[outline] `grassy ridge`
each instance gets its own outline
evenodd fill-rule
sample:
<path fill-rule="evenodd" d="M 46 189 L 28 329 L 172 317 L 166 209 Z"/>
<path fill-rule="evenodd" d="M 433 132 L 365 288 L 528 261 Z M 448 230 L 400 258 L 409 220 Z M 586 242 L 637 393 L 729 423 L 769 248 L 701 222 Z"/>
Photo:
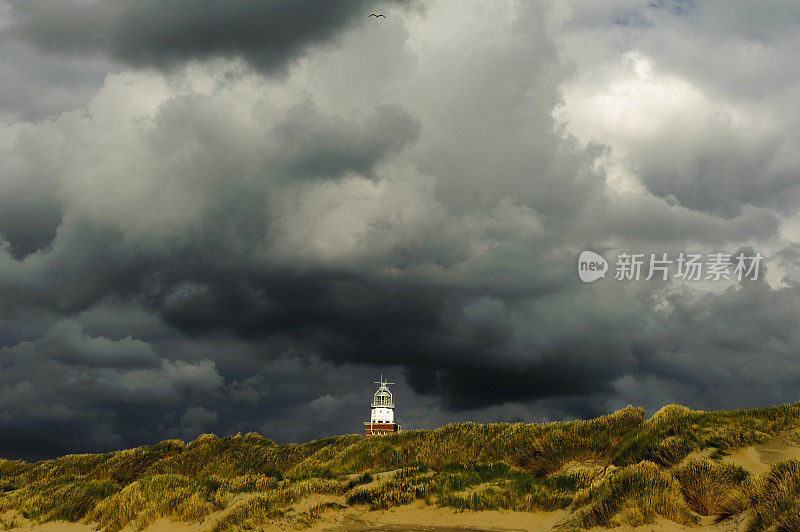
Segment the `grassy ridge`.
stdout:
<path fill-rule="evenodd" d="M 205 435 L 188 444 L 175 440 L 129 450 L 103 454 L 71 455 L 35 463 L 0 460 L 0 511 L 14 510 L 36 523 L 57 520 L 92 522 L 112 532 L 131 524 L 140 530 L 161 517 L 194 522 L 215 514 L 214 530 L 256 529 L 276 520 L 302 529 L 325 513 L 351 506 L 384 509 L 417 501 L 464 510 L 571 510 L 562 526 L 569 528 L 652 523 L 658 516 L 687 526 L 697 523 L 700 516 L 714 515 L 722 519 L 748 511 L 750 530 L 800 530 L 800 461 L 780 462 L 758 478 L 718 459 L 732 449 L 762 443 L 780 432 L 800 430 L 800 405 L 794 404 L 747 411 L 697 412 L 676 406 L 665 407 L 645 422 L 643 410 L 630 407 L 594 420 L 540 424 L 457 424 L 430 431 L 422 430 L 369 439 L 354 435 L 327 438 L 303 444 L 277 444 L 254 433 L 221 438 Z M 686 459 L 693 453 L 706 450 L 707 459 Z M 377 473 L 395 471 L 377 481 Z"/>

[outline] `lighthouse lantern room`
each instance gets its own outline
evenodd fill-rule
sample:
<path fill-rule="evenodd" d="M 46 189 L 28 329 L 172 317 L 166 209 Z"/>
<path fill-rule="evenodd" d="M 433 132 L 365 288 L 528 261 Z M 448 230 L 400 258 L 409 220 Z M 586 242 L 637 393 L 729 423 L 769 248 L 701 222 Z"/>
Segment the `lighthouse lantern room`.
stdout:
<path fill-rule="evenodd" d="M 394 403 L 393 396 L 388 387 L 392 383 L 384 380 L 382 375 L 380 380 L 375 382 L 378 386 L 378 388 L 374 395 L 371 407 L 371 414 L 369 422 L 364 422 L 365 436 L 369 437 L 386 435 L 394 433 L 398 431 L 398 426 L 394 420 Z"/>

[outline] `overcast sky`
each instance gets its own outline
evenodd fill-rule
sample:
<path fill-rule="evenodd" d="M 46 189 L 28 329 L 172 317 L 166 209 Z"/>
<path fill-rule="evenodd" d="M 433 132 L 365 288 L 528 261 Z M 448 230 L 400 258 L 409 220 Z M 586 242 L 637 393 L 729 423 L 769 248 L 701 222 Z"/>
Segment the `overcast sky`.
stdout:
<path fill-rule="evenodd" d="M 757 407 L 800 399 L 800 67 L 800 5 L 794 0 L 612 0 L 367 2 L 363 0 L 0 0 L 0 456 L 33 459 L 66 453 L 115 449 L 175 438 L 254 431 L 280 442 L 362 431 L 375 381 L 382 373 L 395 382 L 398 421 L 406 428 L 430 428 L 456 421 L 544 421 L 595 416 L 632 404 L 654 410 L 674 402 L 698 409 Z M 619 253 L 763 255 L 757 278 L 702 281 L 613 279 Z M 576 265 L 582 250 L 598 252 L 610 262 L 606 278 L 584 284 Z"/>

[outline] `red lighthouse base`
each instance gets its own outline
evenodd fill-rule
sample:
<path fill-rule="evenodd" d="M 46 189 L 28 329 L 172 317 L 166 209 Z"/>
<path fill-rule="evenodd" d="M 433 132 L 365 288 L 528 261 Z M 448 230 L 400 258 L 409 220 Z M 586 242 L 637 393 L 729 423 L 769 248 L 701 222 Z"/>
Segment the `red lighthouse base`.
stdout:
<path fill-rule="evenodd" d="M 376 423 L 364 422 L 365 436 L 368 437 L 381 436 L 391 434 L 398 432 L 398 425 L 395 423 Z"/>

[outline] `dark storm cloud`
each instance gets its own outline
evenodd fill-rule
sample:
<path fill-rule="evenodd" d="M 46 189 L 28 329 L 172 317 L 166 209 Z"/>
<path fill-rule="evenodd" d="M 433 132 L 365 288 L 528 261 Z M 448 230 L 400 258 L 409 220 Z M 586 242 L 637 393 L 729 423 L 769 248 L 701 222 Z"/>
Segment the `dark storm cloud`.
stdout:
<path fill-rule="evenodd" d="M 285 348 L 316 355 L 335 362 L 379 366 L 395 360 L 405 368 L 409 384 L 419 393 L 440 395 L 450 409 L 461 410 L 508 402 L 609 392 L 610 382 L 634 367 L 635 334 L 630 333 L 644 326 L 643 306 L 616 309 L 606 305 L 606 317 L 579 315 L 576 306 L 604 304 L 592 292 L 544 302 L 545 293 L 517 291 L 514 295 L 489 288 L 447 287 L 340 272 L 251 272 L 239 270 L 227 274 L 220 271 L 194 279 L 173 292 L 171 287 L 149 301 L 153 309 L 161 314 L 165 322 L 191 335 L 212 338 L 219 333 L 231 333 L 253 340 L 274 339 Z M 517 319 L 539 322 L 521 330 L 511 324 Z M 193 274 L 184 270 L 184 281 Z"/>
<path fill-rule="evenodd" d="M 285 162 L 281 173 L 287 178 L 327 178 L 349 172 L 370 175 L 376 163 L 386 156 L 395 152 L 417 139 L 419 135 L 419 123 L 399 106 L 381 106 L 361 124 L 326 117 L 308 101 L 291 109 L 283 121 L 275 125 L 277 148 Z"/>
<path fill-rule="evenodd" d="M 710 83 L 674 82 L 655 59 L 619 73 L 625 99 L 585 81 L 557 41 L 558 7 L 532 1 L 504 6 L 466 2 L 456 11 L 446 2 L 391 14 L 391 24 L 365 19 L 365 3 L 246 2 L 34 2 L 14 2 L 14 33 L 43 50 L 102 53 L 125 64 L 164 67 L 111 73 L 85 107 L 0 132 L 0 455 L 30 457 L 137 445 L 170 437 L 257 430 L 276 440 L 300 440 L 360 429 L 374 379 L 382 373 L 398 381 L 398 414 L 407 428 L 432 427 L 458 419 L 524 421 L 591 416 L 631 403 L 657 408 L 670 401 L 698 408 L 754 406 L 793 399 L 798 338 L 797 245 L 791 241 L 797 131 L 778 103 L 787 101 L 778 86 L 775 103 L 720 99 Z M 714 288 L 649 281 L 580 283 L 574 270 L 579 251 L 696 251 L 744 250 L 764 253 L 772 278 Z M 658 32 L 695 13 L 623 4 L 649 23 L 616 24 L 599 15 L 601 30 Z M 276 71 L 307 50 L 285 77 L 270 77 L 225 59 L 182 65 L 187 59 L 241 56 L 264 71 Z M 609 96 L 585 103 L 562 97 L 575 79 L 589 84 L 586 94 Z M 585 131 L 553 119 L 562 103 L 589 122 Z M 617 57 L 618 49 L 601 38 L 587 51 Z M 596 126 L 609 114 L 613 128 Z M 668 32 L 675 47 L 684 41 Z"/>
<path fill-rule="evenodd" d="M 214 249 L 172 249 L 169 256 L 138 257 L 132 267 L 133 256 L 113 239 L 103 237 L 93 241 L 91 233 L 78 233 L 75 240 L 83 243 L 80 262 L 61 272 L 86 279 L 74 295 L 69 277 L 63 285 L 43 285 L 36 303 L 68 315 L 111 297 L 136 300 L 162 317 L 164 323 L 198 340 L 232 336 L 251 342 L 271 342 L 271 352 L 295 352 L 342 364 L 358 364 L 379 367 L 391 361 L 402 365 L 415 392 L 443 397 L 448 408 L 462 410 L 507 402 L 608 392 L 610 381 L 631 369 L 630 342 L 623 331 L 615 332 L 607 326 L 627 318 L 626 329 L 635 327 L 635 313 L 623 309 L 614 319 L 608 307 L 604 320 L 586 316 L 576 319 L 568 299 L 558 305 L 529 309 L 529 302 L 557 289 L 559 284 L 509 292 L 488 287 L 451 286 L 387 279 L 359 273 L 318 269 L 305 273 L 283 268 L 244 267 L 243 258 L 214 253 Z M 77 368 L 122 368 L 129 372 L 139 367 L 161 368 L 162 363 L 145 343 L 126 337 L 115 342 L 82 334 L 74 324 L 56 326 L 25 355 L 15 346 L 13 358 L 36 355 Z M 137 388 L 136 402 L 160 402 L 165 395 L 159 387 Z M 239 383 L 232 385 L 232 396 L 251 399 L 255 392 Z M 511 324 L 515 318 L 539 321 L 539 325 L 521 331 Z M 104 401 L 123 402 L 132 398 L 123 393 L 103 394 Z M 100 391 L 89 386 L 80 393 L 95 398 Z M 602 304 L 590 295 L 581 305 Z"/>
<path fill-rule="evenodd" d="M 559 316 L 549 318 L 563 337 L 551 336 L 546 349 L 536 345 L 513 346 L 516 331 L 508 323 L 515 305 L 524 305 L 525 299 L 555 290 L 558 285 L 533 287 L 510 294 L 501 289 L 451 286 L 387 279 L 359 273 L 318 269 L 304 273 L 285 268 L 268 270 L 242 264 L 243 257 L 230 257 L 224 252 L 215 257 L 214 249 L 171 250 L 170 256 L 135 257 L 112 239 L 81 232 L 75 238 L 83 244 L 80 262 L 61 270 L 65 284 L 42 285 L 35 302 L 56 312 L 70 314 L 90 307 L 111 296 L 139 301 L 173 327 L 187 335 L 208 338 L 231 334 L 250 341 L 272 340 L 284 348 L 341 363 L 357 363 L 379 366 L 389 361 L 402 361 L 413 387 L 423 393 L 435 393 L 446 397 L 450 407 L 461 409 L 516 400 L 599 391 L 607 388 L 608 378 L 620 374 L 619 358 L 607 354 L 625 351 L 623 338 L 607 333 L 604 340 L 595 339 L 606 322 L 597 322 L 593 331 L 588 324 L 568 334 L 569 324 L 558 324 Z M 115 342 L 87 337 L 70 324 L 56 327 L 36 345 L 39 353 L 61 362 L 80 366 L 127 367 L 159 365 L 148 345 L 126 337 Z M 70 289 L 77 275 L 85 279 L 80 290 Z M 24 306 L 18 299 L 15 309 Z"/>
<path fill-rule="evenodd" d="M 706 409 L 725 408 L 745 408 L 751 405 L 767 405 L 797 401 L 800 376 L 796 363 L 796 355 L 800 342 L 796 327 L 800 319 L 800 292 L 796 283 L 776 292 L 762 281 L 747 281 L 738 288 L 715 296 L 677 293 L 669 296 L 670 311 L 664 315 L 664 334 L 660 338 L 660 345 L 639 359 L 638 375 L 648 375 L 664 383 L 678 384 L 684 389 L 673 393 L 688 405 Z"/>
<path fill-rule="evenodd" d="M 109 440 L 97 439 L 93 438 L 92 431 L 96 425 L 97 421 L 92 419 L 43 419 L 31 418 L 30 412 L 24 411 L 19 415 L 5 422 L 0 421 L 3 432 L 0 442 L 6 459 L 19 459 L 30 460 L 43 459 L 70 453 L 70 447 L 77 445 L 85 449 L 95 449 L 112 448 L 119 445 L 121 441 L 113 439 Z M 52 436 L 58 434 L 58 439 Z"/>
<path fill-rule="evenodd" d="M 147 342 L 128 337 L 118 341 L 87 335 L 77 322 L 58 322 L 44 338 L 33 341 L 23 341 L 12 347 L 0 347 L 0 364 L 4 368 L 0 383 L 0 401 L 2 405 L 0 446 L 8 457 L 36 458 L 69 452 L 69 448 L 100 450 L 120 446 L 131 431 L 126 425 L 152 428 L 163 416 L 182 408 L 183 403 L 217 397 L 224 392 L 224 383 L 213 362 L 204 359 L 196 362 L 172 361 L 158 357 Z M 154 415 L 154 408 L 162 411 Z"/>
<path fill-rule="evenodd" d="M 6 196 L 0 200 L 0 233 L 9 243 L 9 251 L 14 257 L 19 259 L 47 246 L 56 237 L 56 229 L 60 223 L 62 214 L 58 202 L 50 194 L 39 195 L 38 191 L 25 192 L 21 191 L 15 196 Z"/>
<path fill-rule="evenodd" d="M 29 45 L 5 38 L 0 37 L 0 56 L 4 59 L 0 64 L 0 77 L 3 81 L 0 87 L 0 120 L 11 123 L 20 120 L 33 121 L 81 106 L 86 104 L 100 87 L 106 74 L 118 67 L 101 58 L 91 59 L 41 53 Z"/>
<path fill-rule="evenodd" d="M 62 220 L 62 209 L 57 197 L 58 184 L 56 180 L 58 160 L 57 149 L 41 137 L 36 138 L 23 132 L 18 138 L 15 151 L 0 148 L 3 158 L 2 169 L 3 177 L 0 181 L 0 233 L 9 244 L 9 251 L 15 258 L 20 259 L 48 245 L 56 237 L 56 230 Z M 49 132 L 41 131 L 42 136 L 49 137 Z"/>
<path fill-rule="evenodd" d="M 518 401 L 613 395 L 614 382 L 630 374 L 680 383 L 687 388 L 679 400 L 699 409 L 790 401 L 800 374 L 788 368 L 793 353 L 800 345 L 795 325 L 800 319 L 797 288 L 791 286 L 775 291 L 762 281 L 748 281 L 721 294 L 700 296 L 687 291 L 666 295 L 667 308 L 651 308 L 652 291 L 635 296 L 619 284 L 608 285 L 598 293 L 582 285 L 583 292 L 540 298 L 453 287 L 447 288 L 330 272 L 305 275 L 290 273 L 251 274 L 239 272 L 201 280 L 181 298 L 158 299 L 153 306 L 168 323 L 190 335 L 208 339 L 225 332 L 255 341 L 273 340 L 285 350 L 314 355 L 339 363 L 379 366 L 395 360 L 403 366 L 409 386 L 419 394 L 440 396 L 448 409 L 459 411 Z M 562 413 L 572 416 L 599 412 L 571 403 Z M 619 307 L 607 299 L 618 290 Z M 749 399 L 730 402 L 735 395 Z"/>
<path fill-rule="evenodd" d="M 151 346 L 145 342 L 128 337 L 115 341 L 102 337 L 93 338 L 85 334 L 81 326 L 76 322 L 63 322 L 53 327 L 46 337 L 39 341 L 38 351 L 47 357 L 69 365 L 94 367 L 98 366 L 107 367 L 137 368 L 158 367 L 160 361 L 153 351 Z"/>
<path fill-rule="evenodd" d="M 169 67 L 179 62 L 216 56 L 234 57 L 240 55 L 253 65 L 266 71 L 280 70 L 288 61 L 301 53 L 309 46 L 329 39 L 354 19 L 366 17 L 372 4 L 363 0 L 343 0 L 335 2 L 324 0 L 184 0 L 166 2 L 155 0 L 132 0 L 87 2 L 52 0 L 12 1 L 14 23 L 11 31 L 13 35 L 49 52 L 102 53 L 119 62 L 139 66 Z"/>
<path fill-rule="evenodd" d="M 744 205 L 767 207 L 791 214 L 797 211 L 800 188 L 796 167 L 791 163 L 790 145 L 794 145 L 797 139 L 766 136 L 759 142 L 749 138 L 748 132 L 732 130 L 729 123 L 712 119 L 707 122 L 699 120 L 679 125 L 689 136 L 678 133 L 674 137 L 666 131 L 651 143 L 643 142 L 630 157 L 639 168 L 642 180 L 652 193 L 661 197 L 671 197 L 690 209 L 728 218 L 739 216 Z"/>

